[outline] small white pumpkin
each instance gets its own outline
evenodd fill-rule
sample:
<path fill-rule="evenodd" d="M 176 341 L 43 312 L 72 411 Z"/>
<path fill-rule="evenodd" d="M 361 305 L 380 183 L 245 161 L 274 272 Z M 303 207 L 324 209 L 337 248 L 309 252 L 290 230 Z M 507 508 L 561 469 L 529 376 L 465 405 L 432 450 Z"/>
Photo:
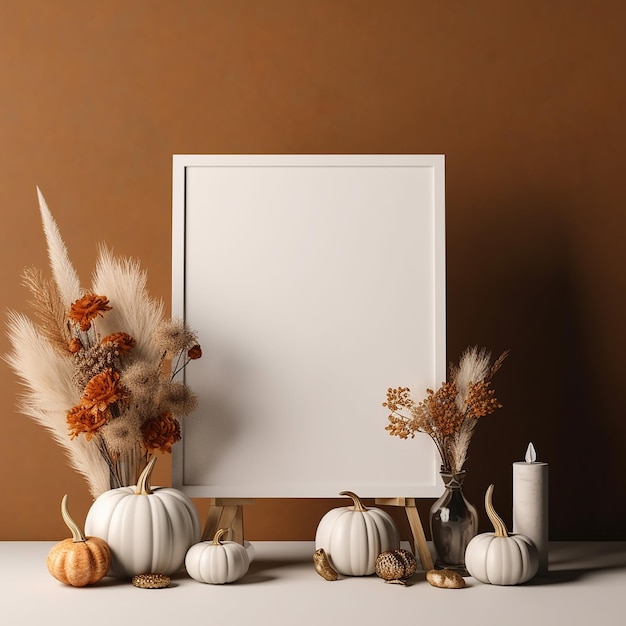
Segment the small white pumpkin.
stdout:
<path fill-rule="evenodd" d="M 185 559 L 185 566 L 190 577 L 202 583 L 217 584 L 223 584 L 237 581 L 246 574 L 249 568 L 249 555 L 245 547 L 234 541 L 221 541 L 222 536 L 227 533 L 229 529 L 220 529 L 216 533 L 212 541 L 204 541 L 191 546 L 187 552 Z"/>
<path fill-rule="evenodd" d="M 318 525 L 315 540 L 315 548 L 324 550 L 331 565 L 338 573 L 349 576 L 361 576 L 374 574 L 376 567 L 376 559 L 380 553 L 400 548 L 400 538 L 398 530 L 391 516 L 381 509 L 365 507 L 355 493 L 343 490 L 340 495 L 349 496 L 353 501 L 353 506 L 332 509 L 323 516 Z"/>
<path fill-rule="evenodd" d="M 539 562 L 537 548 L 532 540 L 524 535 L 516 534 L 509 534 L 503 521 L 497 514 L 493 508 L 492 497 L 494 486 L 492 483 L 487 490 L 485 498 L 485 506 L 487 514 L 494 527 L 495 532 L 479 534 L 470 541 L 467 547 L 465 555 L 465 565 L 471 576 L 484 583 L 499 585 L 517 585 L 528 581 L 537 573 Z"/>
<path fill-rule="evenodd" d="M 154 456 L 140 475 L 136 487 L 123 487 L 106 491 L 95 500 L 86 517 L 85 530 L 88 535 L 102 538 L 108 543 L 111 553 L 110 575 L 122 578 L 131 578 L 138 574 L 150 573 L 171 574 L 181 569 L 188 548 L 200 539 L 200 525 L 197 511 L 192 500 L 176 488 L 150 487 L 150 477 L 156 461 Z"/>

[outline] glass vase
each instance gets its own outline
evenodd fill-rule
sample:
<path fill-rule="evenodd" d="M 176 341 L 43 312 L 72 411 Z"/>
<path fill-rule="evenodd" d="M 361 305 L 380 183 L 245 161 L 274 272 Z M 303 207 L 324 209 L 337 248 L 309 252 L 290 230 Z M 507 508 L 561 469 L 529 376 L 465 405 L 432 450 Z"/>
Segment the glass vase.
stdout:
<path fill-rule="evenodd" d="M 465 576 L 469 575 L 465 567 L 465 551 L 468 543 L 477 534 L 478 519 L 475 507 L 465 499 L 462 488 L 466 473 L 465 469 L 458 473 L 453 473 L 442 469 L 440 473 L 445 486 L 445 490 L 441 497 L 434 503 L 430 510 L 430 523 L 431 535 L 437 556 L 435 567 L 439 569 L 451 569 Z"/>
<path fill-rule="evenodd" d="M 128 486 L 133 486 L 137 484 L 137 479 L 147 464 L 147 456 L 145 452 L 139 448 L 135 448 L 121 453 L 109 460 L 110 480 L 110 489 Z"/>

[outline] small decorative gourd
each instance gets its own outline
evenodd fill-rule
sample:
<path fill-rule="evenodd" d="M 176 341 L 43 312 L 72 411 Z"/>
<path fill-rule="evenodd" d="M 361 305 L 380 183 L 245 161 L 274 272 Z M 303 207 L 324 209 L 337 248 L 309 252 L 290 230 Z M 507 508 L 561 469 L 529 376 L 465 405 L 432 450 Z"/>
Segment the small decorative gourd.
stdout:
<path fill-rule="evenodd" d="M 190 547 L 185 558 L 185 566 L 189 575 L 198 582 L 213 584 L 223 584 L 237 581 L 246 574 L 249 568 L 249 557 L 248 552 L 244 546 L 234 541 L 221 541 L 222 536 L 230 529 L 218 529 L 212 541 L 203 541 Z"/>
<path fill-rule="evenodd" d="M 110 552 L 109 547 L 105 541 L 97 537 L 86 537 L 76 522 L 70 517 L 67 507 L 67 494 L 62 498 L 61 509 L 61 514 L 66 525 L 72 534 L 72 538 L 65 539 L 52 547 L 47 556 L 47 567 L 52 576 L 66 585 L 81 587 L 99 582 L 107 573 L 110 563 Z"/>
<path fill-rule="evenodd" d="M 315 540 L 315 549 L 323 548 L 333 569 L 341 574 L 349 576 L 361 576 L 374 574 L 376 567 L 376 560 L 379 553 L 400 548 L 400 537 L 395 523 L 389 514 L 379 508 L 366 508 L 355 493 L 343 490 L 340 495 L 349 496 L 353 501 L 353 506 L 332 509 L 323 516 L 318 525 Z"/>
<path fill-rule="evenodd" d="M 148 573 L 173 574 L 182 567 L 188 548 L 200 539 L 200 525 L 197 511 L 192 500 L 176 488 L 150 487 L 150 477 L 156 461 L 154 456 L 140 475 L 136 487 L 122 487 L 104 492 L 95 500 L 88 513 L 85 524 L 86 531 L 91 535 L 100 537 L 107 542 L 111 550 L 111 565 L 109 574 L 122 578 L 131 578 L 136 575 Z"/>
<path fill-rule="evenodd" d="M 375 571 L 378 576 L 388 582 L 393 583 L 406 584 L 406 580 L 413 576 L 417 570 L 417 562 L 415 556 L 407 550 L 401 549 L 396 549 L 383 552 L 377 557 L 375 565 Z"/>
<path fill-rule="evenodd" d="M 313 555 L 313 561 L 315 570 L 323 579 L 330 581 L 334 581 L 338 579 L 338 572 L 334 570 L 330 564 L 324 548 L 318 548 Z"/>
<path fill-rule="evenodd" d="M 537 549 L 533 541 L 524 535 L 516 534 L 509 534 L 504 523 L 494 510 L 492 500 L 494 486 L 492 483 L 487 490 L 485 498 L 485 506 L 487 514 L 494 527 L 494 533 L 485 533 L 475 536 L 469 543 L 466 550 L 465 559 L 466 567 L 471 576 L 484 583 L 499 585 L 517 585 L 528 581 L 537 573 L 539 561 Z"/>

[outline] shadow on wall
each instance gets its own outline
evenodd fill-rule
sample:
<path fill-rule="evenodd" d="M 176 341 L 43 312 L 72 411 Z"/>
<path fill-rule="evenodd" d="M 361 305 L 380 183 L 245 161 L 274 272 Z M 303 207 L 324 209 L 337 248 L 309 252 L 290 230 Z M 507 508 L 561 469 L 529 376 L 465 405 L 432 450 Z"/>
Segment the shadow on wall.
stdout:
<path fill-rule="evenodd" d="M 609 433 L 603 425 L 620 417 L 609 414 L 600 380 L 594 375 L 590 347 L 596 330 L 583 314 L 582 299 L 566 225 L 557 219 L 565 207 L 505 202 L 478 221 L 474 212 L 469 222 L 451 214 L 448 219 L 448 358 L 454 361 L 467 345 L 485 345 L 496 357 L 502 350 L 511 349 L 508 358 L 492 384 L 504 408 L 481 421 L 470 446 L 465 494 L 479 512 L 480 532 L 491 530 L 482 506 L 487 485 L 495 483 L 494 503 L 511 529 L 512 475 L 512 462 L 523 460 L 527 443 L 532 440 L 538 452 L 538 459 L 550 463 L 550 535 L 553 540 L 581 540 L 624 539 L 623 519 L 626 514 L 626 498 L 615 496 L 623 492 L 618 479 L 618 458 L 609 454 L 612 449 Z M 599 516 L 599 506 L 611 507 Z"/>

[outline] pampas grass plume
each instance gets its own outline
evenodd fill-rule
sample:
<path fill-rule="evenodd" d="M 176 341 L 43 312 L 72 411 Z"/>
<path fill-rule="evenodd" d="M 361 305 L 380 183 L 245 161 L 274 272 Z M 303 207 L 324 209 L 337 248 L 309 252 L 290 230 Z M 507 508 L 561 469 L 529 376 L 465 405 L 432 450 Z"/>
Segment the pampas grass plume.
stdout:
<path fill-rule="evenodd" d="M 63 241 L 56 223 L 39 188 L 37 187 L 40 211 L 44 233 L 46 239 L 51 270 L 60 295 L 64 304 L 68 306 L 83 295 L 79 278 L 69 258 L 66 246 Z"/>

